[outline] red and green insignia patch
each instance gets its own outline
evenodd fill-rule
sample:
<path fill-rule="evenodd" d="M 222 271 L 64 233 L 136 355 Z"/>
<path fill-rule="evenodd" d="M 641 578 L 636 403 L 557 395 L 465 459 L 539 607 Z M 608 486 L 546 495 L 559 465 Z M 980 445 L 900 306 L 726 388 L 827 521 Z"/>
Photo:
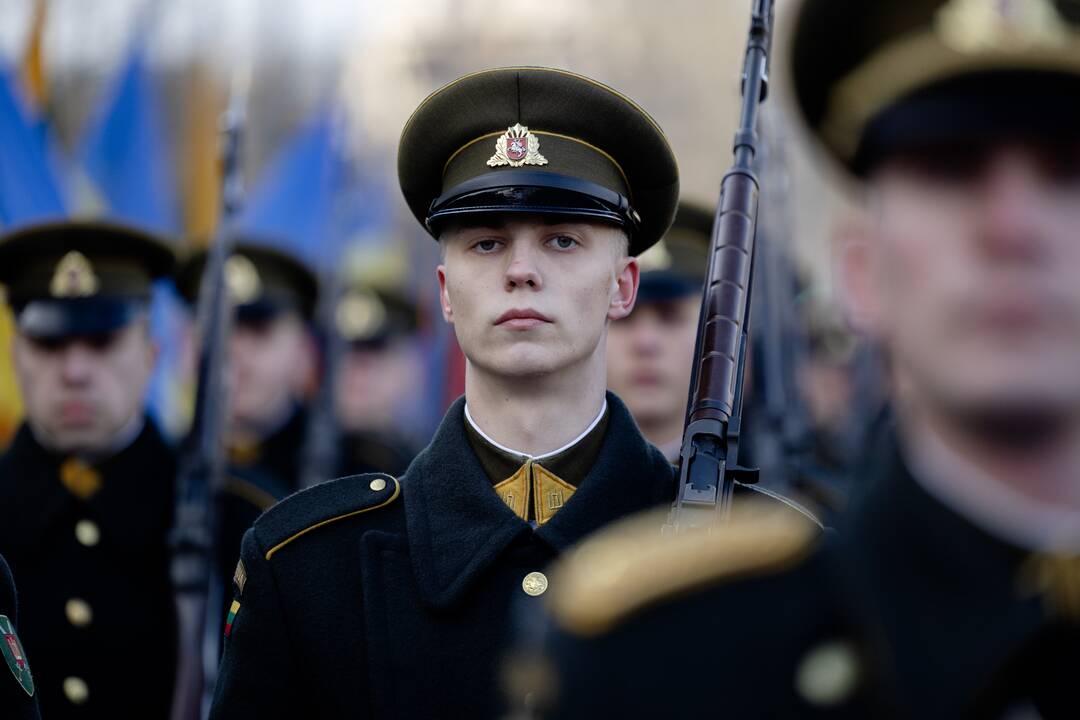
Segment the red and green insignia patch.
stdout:
<path fill-rule="evenodd" d="M 236 600 L 233 600 L 228 613 L 224 631 L 224 635 L 226 638 L 230 637 L 234 620 L 240 608 L 240 602 Z"/>
<path fill-rule="evenodd" d="M 0 634 L 3 638 L 0 649 L 8 666 L 21 686 L 28 695 L 33 696 L 34 692 L 34 684 L 29 665 L 22 647 L 12 624 L 7 616 L 0 615 Z"/>

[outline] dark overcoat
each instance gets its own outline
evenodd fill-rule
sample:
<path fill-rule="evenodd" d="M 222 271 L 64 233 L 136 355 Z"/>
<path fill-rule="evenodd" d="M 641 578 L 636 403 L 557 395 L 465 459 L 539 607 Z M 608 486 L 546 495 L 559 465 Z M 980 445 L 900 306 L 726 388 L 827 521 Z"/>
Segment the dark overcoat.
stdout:
<path fill-rule="evenodd" d="M 26 425 L 20 429 L 7 453 L 0 460 L 0 505 L 5 515 L 0 527 L 0 552 L 7 558 L 19 584 L 21 635 L 27 648 L 44 718 L 137 717 L 156 718 L 168 716 L 175 673 L 176 619 L 169 574 L 168 533 L 173 522 L 175 458 L 150 419 L 129 447 L 91 466 L 100 478 L 100 490 L 83 500 L 61 484 L 60 469 L 66 458 L 42 448 Z"/>
<path fill-rule="evenodd" d="M 335 718 L 339 717 L 484 718 L 497 713 L 500 682 L 498 668 L 507 640 L 512 602 L 525 596 L 523 581 L 528 574 L 543 570 L 565 548 L 611 520 L 671 500 L 674 487 L 673 467 L 641 435 L 624 405 L 609 393 L 610 420 L 598 458 L 573 495 L 551 520 L 538 528 L 518 518 L 498 497 L 465 435 L 462 399 L 451 407 L 433 439 L 400 480 L 384 475 L 357 475 L 322 484 L 285 499 L 261 517 L 244 537 L 235 598 L 211 718 Z"/>
<path fill-rule="evenodd" d="M 991 535 L 932 496 L 913 479 L 902 460 L 892 431 L 884 432 L 863 469 L 864 491 L 854 500 L 837 533 L 820 539 L 795 562 L 732 573 L 728 567 L 715 566 L 713 579 L 694 588 L 672 588 L 666 597 L 612 620 L 610 628 L 595 635 L 572 630 L 573 622 L 555 620 L 546 639 L 546 661 L 558 677 L 545 715 L 553 718 L 632 717 L 843 718 L 1001 718 L 1035 710 L 1044 719 L 1080 717 L 1080 697 L 1075 694 L 1075 674 L 1080 665 L 1080 595 L 1076 594 L 1080 557 L 1049 558 L 1029 553 Z M 1054 578 L 1054 562 L 1074 565 Z M 1058 602 L 1072 592 L 1072 606 Z"/>

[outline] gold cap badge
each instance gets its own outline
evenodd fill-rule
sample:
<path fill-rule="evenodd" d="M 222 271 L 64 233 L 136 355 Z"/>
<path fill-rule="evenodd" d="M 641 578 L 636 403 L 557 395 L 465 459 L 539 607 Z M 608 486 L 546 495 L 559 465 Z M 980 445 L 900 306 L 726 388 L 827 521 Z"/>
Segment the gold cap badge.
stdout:
<path fill-rule="evenodd" d="M 1062 46 L 1068 39 L 1068 33 L 1060 15 L 1051 0 L 953 0 L 938 11 L 936 18 L 937 33 L 945 43 L 958 52 L 971 53 L 993 50 L 1011 50 Z"/>
<path fill-rule="evenodd" d="M 224 269 L 226 285 L 231 298 L 236 304 L 249 304 L 261 295 L 262 285 L 258 271 L 252 262 L 247 258 L 241 255 L 233 255 L 228 258 Z"/>
<path fill-rule="evenodd" d="M 385 321 L 387 313 L 384 305 L 377 296 L 364 292 L 352 292 L 345 296 L 338 305 L 335 320 L 340 335 L 347 340 L 362 340 L 373 336 L 381 327 Z"/>
<path fill-rule="evenodd" d="M 487 161 L 487 165 L 492 167 L 503 166 L 519 167 L 525 165 L 546 165 L 549 161 L 539 153 L 539 138 L 530 132 L 528 128 L 519 123 L 508 128 L 507 132 L 498 137 L 495 144 L 495 154 Z"/>
<path fill-rule="evenodd" d="M 669 269 L 672 265 L 672 257 L 663 239 L 662 239 L 637 258 L 640 272 L 660 271 Z"/>
<path fill-rule="evenodd" d="M 56 298 L 74 298 L 91 296 L 97 293 L 100 283 L 89 260 L 81 253 L 77 251 L 69 251 L 57 264 L 50 286 L 50 294 Z"/>

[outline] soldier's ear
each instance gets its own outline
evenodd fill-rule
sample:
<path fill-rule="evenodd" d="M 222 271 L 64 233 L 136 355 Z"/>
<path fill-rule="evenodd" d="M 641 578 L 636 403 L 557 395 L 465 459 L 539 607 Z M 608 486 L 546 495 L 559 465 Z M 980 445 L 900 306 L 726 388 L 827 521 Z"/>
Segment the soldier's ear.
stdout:
<path fill-rule="evenodd" d="M 876 255 L 878 251 L 872 219 L 862 213 L 854 213 L 839 224 L 832 236 L 833 246 L 834 276 L 839 279 L 838 290 L 840 303 L 850 324 L 861 332 L 876 336 L 880 322 L 880 306 L 875 269 L 877 262 Z"/>
<path fill-rule="evenodd" d="M 616 262 L 618 262 L 613 282 L 613 290 L 607 316 L 608 320 L 618 320 L 626 317 L 633 311 L 640 280 L 640 273 L 637 258 L 624 256 Z"/>
<path fill-rule="evenodd" d="M 448 289 L 446 277 L 446 267 L 444 263 L 437 266 L 436 271 L 439 287 L 439 294 L 441 310 L 445 321 L 453 325 L 453 312 Z"/>

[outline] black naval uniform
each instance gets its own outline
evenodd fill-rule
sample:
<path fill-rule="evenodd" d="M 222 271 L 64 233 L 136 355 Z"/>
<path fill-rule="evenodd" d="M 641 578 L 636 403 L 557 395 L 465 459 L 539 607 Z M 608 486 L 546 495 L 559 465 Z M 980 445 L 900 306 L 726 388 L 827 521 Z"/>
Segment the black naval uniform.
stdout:
<path fill-rule="evenodd" d="M 766 563 L 736 572 L 718 563 L 704 583 L 695 587 L 672 585 L 651 603 L 614 618 L 599 632 L 583 631 L 572 609 L 557 618 L 546 644 L 547 662 L 559 675 L 547 716 L 560 718 L 633 717 L 842 718 L 1005 718 L 1012 711 L 1036 709 L 1045 720 L 1080 717 L 1080 702 L 1072 691 L 1080 661 L 1080 602 L 1059 606 L 1057 593 L 1075 591 L 1080 558 L 1035 556 L 989 535 L 927 493 L 908 473 L 891 433 L 884 434 L 874 451 L 865 494 L 855 500 L 838 535 L 807 545 L 785 563 Z M 636 588 L 617 585 L 607 592 L 634 594 Z M 769 542 L 763 530 L 756 541 Z"/>
<path fill-rule="evenodd" d="M 176 621 L 169 575 L 167 536 L 173 520 L 175 457 L 148 418 L 131 445 L 102 460 L 87 465 L 47 450 L 39 444 L 25 424 L 0 462 L 0 503 L 6 518 L 0 526 L 0 548 L 19 580 L 21 619 L 20 635 L 30 649 L 35 683 L 45 718 L 135 717 L 166 718 L 170 706 L 176 662 Z"/>
<path fill-rule="evenodd" d="M 0 642 L 5 643 L 2 650 L 7 668 L 0 668 L 0 715 L 11 720 L 39 720 L 40 716 L 32 673 L 29 664 L 29 658 L 19 638 L 19 624 L 16 588 L 11 572 L 4 558 L 0 555 L 0 636 Z"/>
<path fill-rule="evenodd" d="M 232 618 L 211 717 L 491 717 L 496 711 L 497 661 L 506 641 L 510 608 L 530 574 L 541 572 L 561 551 L 611 519 L 673 499 L 674 479 L 670 464 L 644 440 L 620 400 L 608 394 L 609 415 L 595 461 L 581 478 L 562 478 L 579 488 L 547 523 L 535 528 L 517 515 L 492 487 L 504 479 L 488 477 L 473 446 L 463 415 L 463 399 L 452 405 L 429 447 L 420 453 L 401 480 L 381 475 L 352 476 L 317 486 L 287 499 L 264 515 L 244 539 Z M 529 582 L 546 582 L 533 574 Z"/>

